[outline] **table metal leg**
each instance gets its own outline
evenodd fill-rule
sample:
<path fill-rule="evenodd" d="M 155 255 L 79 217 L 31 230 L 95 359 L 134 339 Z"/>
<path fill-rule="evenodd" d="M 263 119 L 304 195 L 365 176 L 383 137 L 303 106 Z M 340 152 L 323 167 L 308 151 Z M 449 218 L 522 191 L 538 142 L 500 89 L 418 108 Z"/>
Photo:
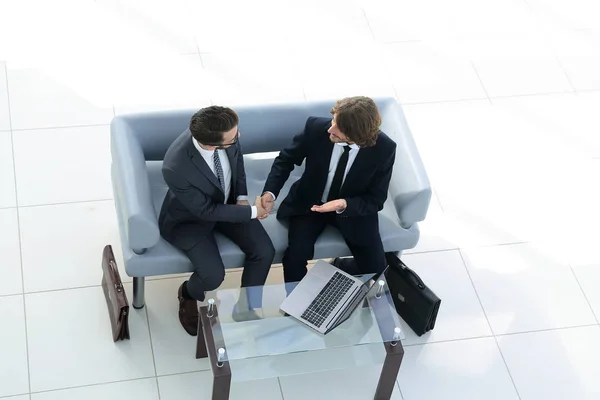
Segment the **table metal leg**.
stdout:
<path fill-rule="evenodd" d="M 204 358 L 208 357 L 213 374 L 212 400 L 228 400 L 229 398 L 231 383 L 231 369 L 228 361 L 219 362 L 217 355 L 217 347 L 215 343 L 215 338 L 213 332 L 213 325 L 219 326 L 218 314 L 215 306 L 210 318 L 208 315 L 208 310 L 206 306 L 202 306 L 199 310 L 199 321 L 196 354 L 196 358 Z"/>
<path fill-rule="evenodd" d="M 380 376 L 374 399 L 377 400 L 387 400 L 391 399 L 392 394 L 404 354 L 403 346 L 399 340 L 394 346 L 391 342 L 385 342 L 384 344 L 386 351 L 386 355 Z"/>
<path fill-rule="evenodd" d="M 207 345 L 205 340 L 204 329 L 204 325 L 202 322 L 202 318 L 199 317 L 197 333 L 196 350 L 196 359 L 204 358 L 208 357 Z"/>

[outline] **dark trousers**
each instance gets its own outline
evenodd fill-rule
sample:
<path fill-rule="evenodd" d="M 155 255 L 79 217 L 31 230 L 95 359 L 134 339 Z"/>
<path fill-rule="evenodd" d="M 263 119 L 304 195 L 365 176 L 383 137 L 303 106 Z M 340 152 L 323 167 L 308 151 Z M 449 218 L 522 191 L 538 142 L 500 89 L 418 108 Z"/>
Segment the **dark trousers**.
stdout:
<path fill-rule="evenodd" d="M 386 264 L 383 246 L 379 232 L 379 226 L 377 214 L 363 217 L 345 218 L 334 212 L 330 213 L 322 213 L 312 212 L 306 215 L 294 216 L 289 218 L 288 245 L 283 257 L 284 279 L 286 283 L 301 281 L 307 272 L 307 261 L 313 259 L 315 242 L 328 224 L 335 226 L 341 233 L 354 258 L 358 272 L 363 274 L 379 272 L 384 269 Z"/>
<path fill-rule="evenodd" d="M 240 223 L 216 222 L 215 231 L 219 232 L 234 242 L 246 254 L 241 281 L 241 287 L 264 285 L 271 265 L 273 261 L 275 252 L 272 242 L 259 220 L 254 219 L 248 222 Z M 214 235 L 211 233 L 190 249 L 184 250 L 196 269 L 188 281 L 187 287 L 189 294 L 198 301 L 204 300 L 204 292 L 217 289 L 223 281 L 225 276 L 225 270 Z"/>

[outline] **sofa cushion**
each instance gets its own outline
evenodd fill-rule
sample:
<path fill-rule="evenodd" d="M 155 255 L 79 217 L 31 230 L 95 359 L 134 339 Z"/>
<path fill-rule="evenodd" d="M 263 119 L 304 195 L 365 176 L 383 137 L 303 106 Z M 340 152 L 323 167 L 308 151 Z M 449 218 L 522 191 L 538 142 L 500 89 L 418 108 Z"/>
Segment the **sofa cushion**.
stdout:
<path fill-rule="evenodd" d="M 127 273 L 131 276 L 148 276 L 190 272 L 194 269 L 183 252 L 175 248 L 161 238 L 159 244 L 142 255 L 136 255 L 123 245 Z M 380 232 L 385 251 L 397 251 L 414 247 L 419 238 L 417 224 L 408 229 L 401 228 L 392 200 L 388 199 L 383 209 L 379 214 Z M 281 201 L 287 194 L 291 186 L 301 175 L 303 168 L 299 167 L 293 171 L 276 202 L 271 216 L 261 221 L 272 241 L 276 251 L 274 263 L 280 263 L 288 242 L 287 222 L 278 220 L 274 215 Z M 264 153 L 244 156 L 249 198 L 250 203 L 261 192 L 276 153 Z M 338 230 L 328 226 L 315 245 L 314 259 L 347 256 L 352 255 Z M 146 164 L 154 207 L 157 220 L 165 196 L 168 189 L 161 172 L 162 161 L 148 161 Z M 234 268 L 242 266 L 244 259 L 244 254 L 235 244 L 221 234 L 216 232 L 216 239 L 226 268 Z M 403 249 L 398 249 L 398 243 L 403 243 Z"/>

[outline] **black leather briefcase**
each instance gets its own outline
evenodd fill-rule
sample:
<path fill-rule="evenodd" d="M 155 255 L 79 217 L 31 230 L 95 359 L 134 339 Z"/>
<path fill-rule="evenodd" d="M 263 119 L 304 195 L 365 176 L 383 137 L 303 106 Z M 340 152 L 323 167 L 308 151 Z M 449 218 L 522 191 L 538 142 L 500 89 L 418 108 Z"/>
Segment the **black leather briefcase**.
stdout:
<path fill-rule="evenodd" d="M 441 302 L 440 298 L 428 288 L 419 276 L 407 266 L 393 253 L 386 253 L 386 259 L 389 267 L 386 273 L 386 278 L 394 303 L 396 310 L 400 316 L 419 337 L 434 328 L 439 309 Z"/>

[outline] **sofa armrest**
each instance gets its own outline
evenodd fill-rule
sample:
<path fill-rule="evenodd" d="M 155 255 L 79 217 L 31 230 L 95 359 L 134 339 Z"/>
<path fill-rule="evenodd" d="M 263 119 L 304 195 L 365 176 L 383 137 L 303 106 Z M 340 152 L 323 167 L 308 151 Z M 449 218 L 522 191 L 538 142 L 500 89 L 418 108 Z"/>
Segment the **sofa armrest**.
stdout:
<path fill-rule="evenodd" d="M 393 131 L 389 136 L 397 143 L 396 158 L 389 191 L 402 226 L 407 229 L 415 223 L 425 219 L 430 202 L 432 193 L 430 183 L 424 166 L 415 142 L 400 105 L 394 102 L 388 106 L 393 108 L 389 114 L 393 119 L 389 124 Z"/>
<path fill-rule="evenodd" d="M 120 226 L 132 250 L 136 252 L 141 252 L 156 245 L 159 241 L 160 237 L 157 220 L 157 216 L 153 206 L 145 159 L 141 145 L 126 121 L 116 116 L 111 125 L 112 179 L 116 206 L 120 222 Z"/>

